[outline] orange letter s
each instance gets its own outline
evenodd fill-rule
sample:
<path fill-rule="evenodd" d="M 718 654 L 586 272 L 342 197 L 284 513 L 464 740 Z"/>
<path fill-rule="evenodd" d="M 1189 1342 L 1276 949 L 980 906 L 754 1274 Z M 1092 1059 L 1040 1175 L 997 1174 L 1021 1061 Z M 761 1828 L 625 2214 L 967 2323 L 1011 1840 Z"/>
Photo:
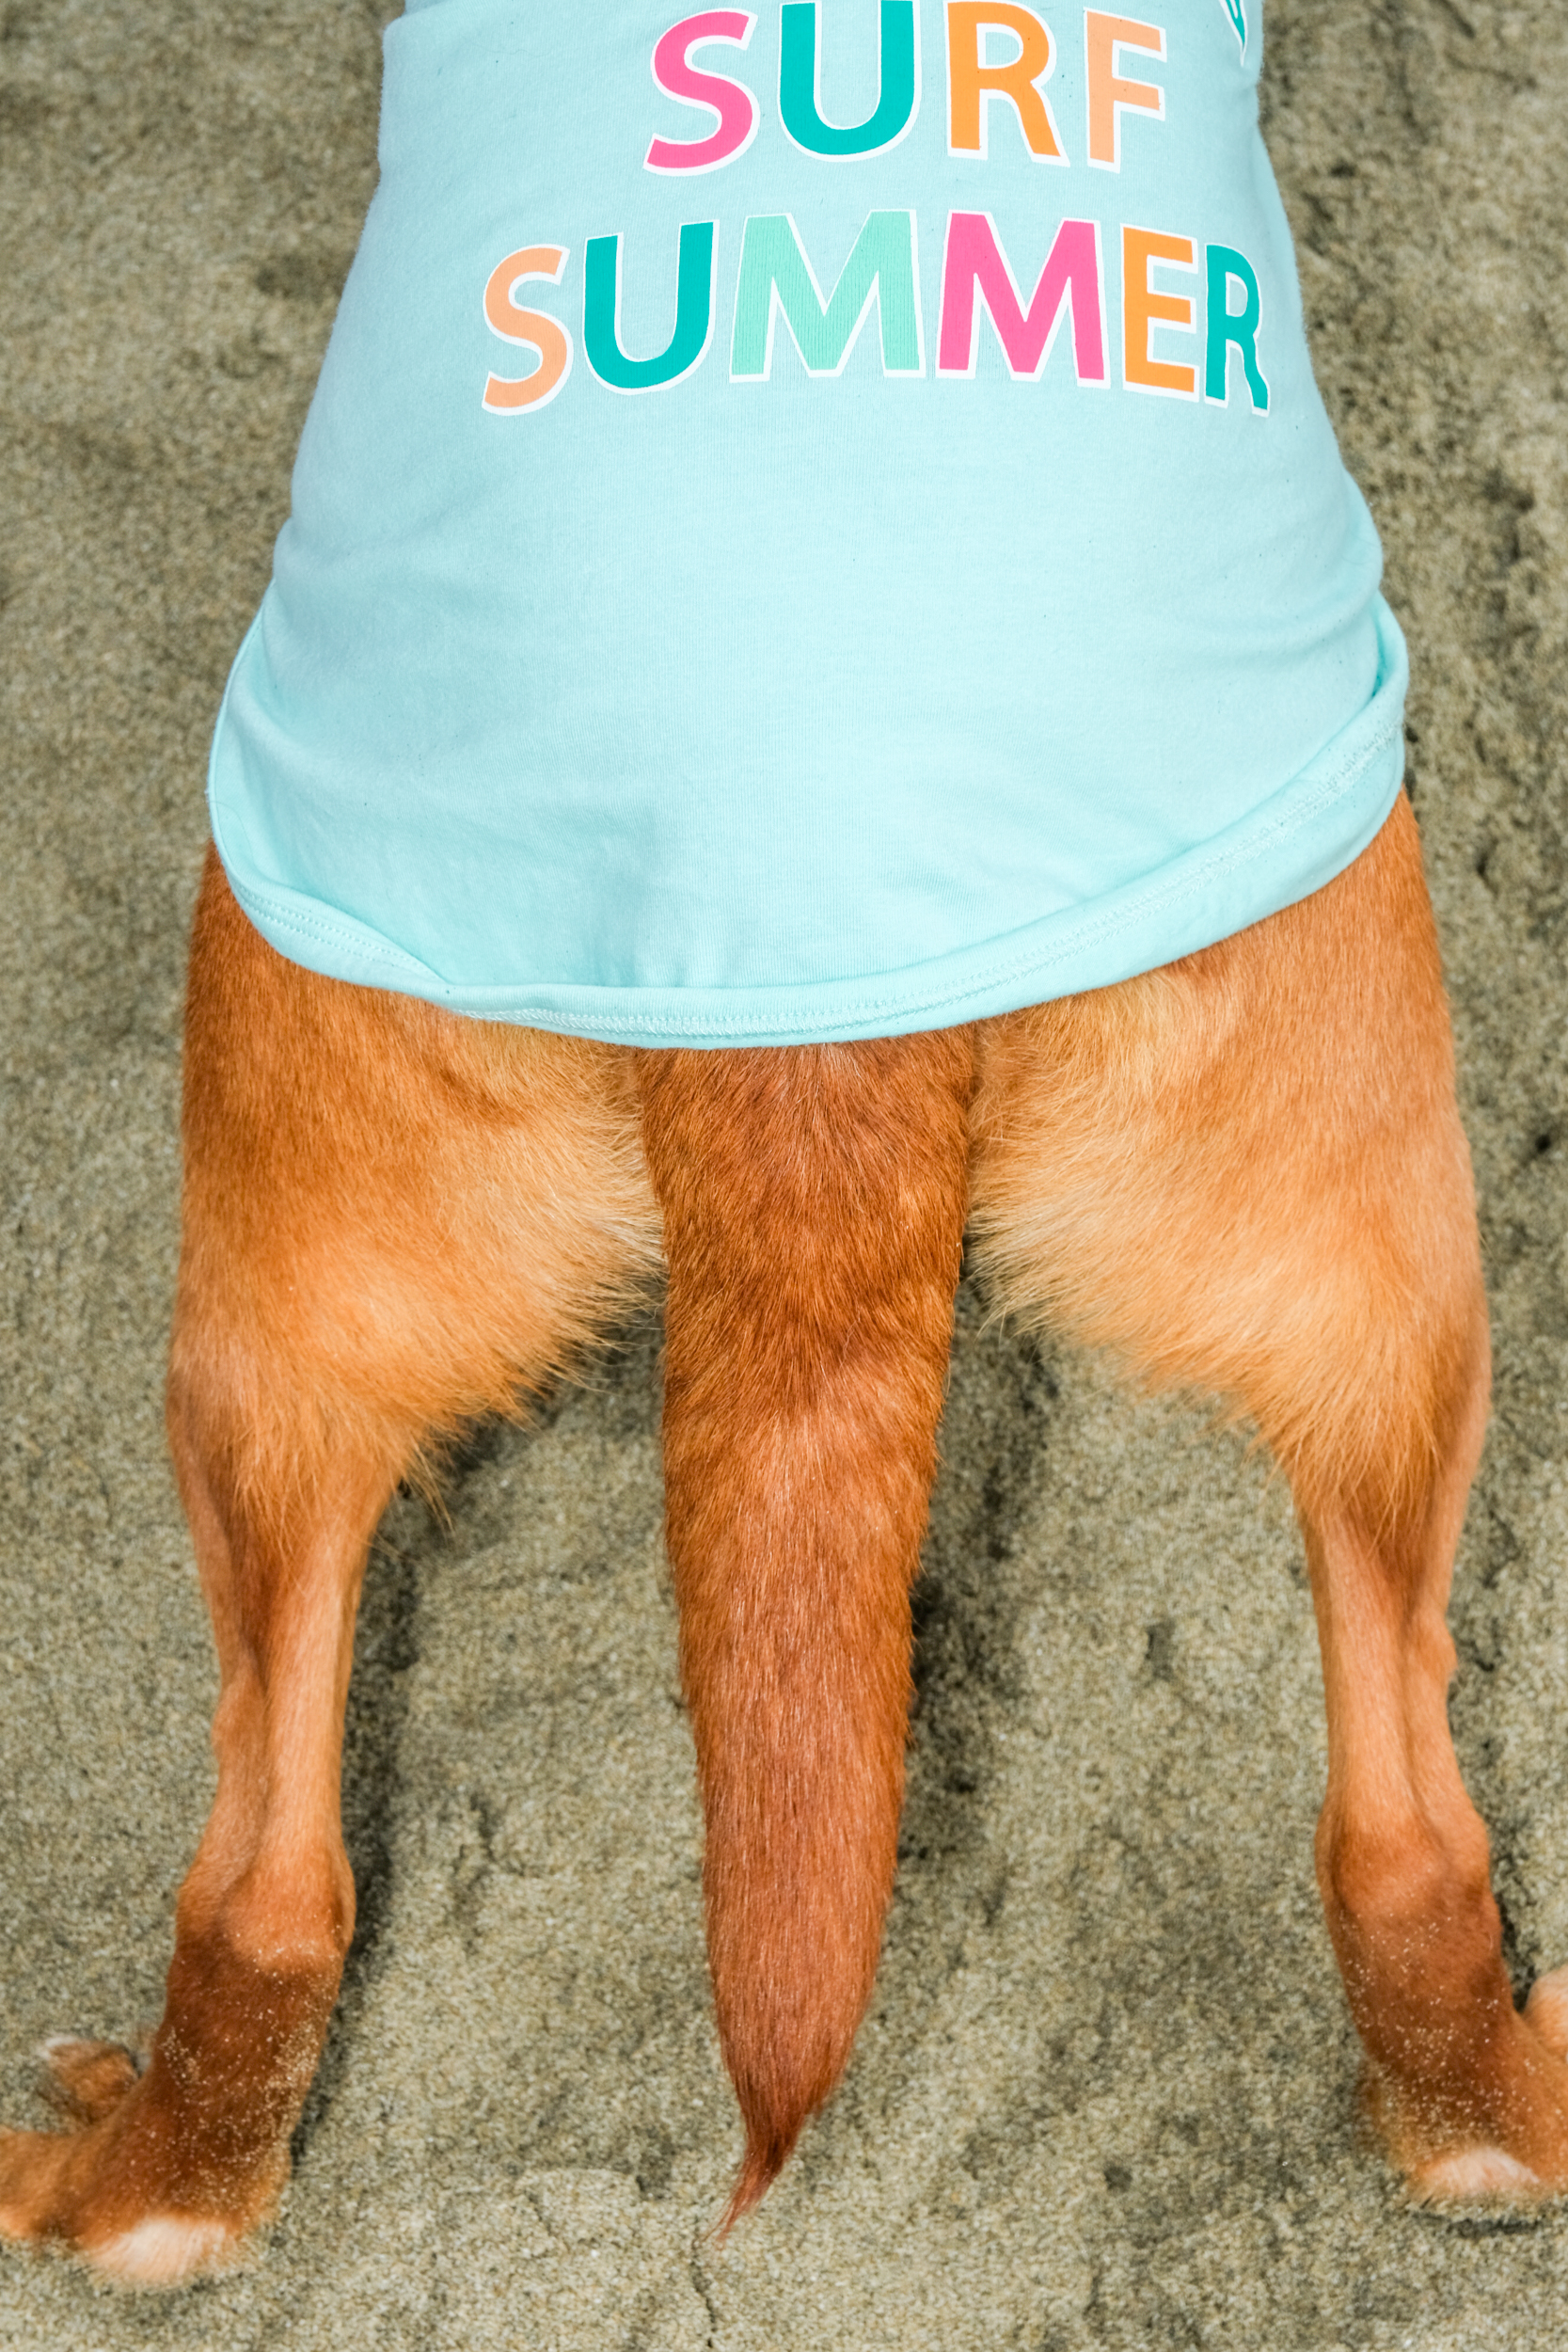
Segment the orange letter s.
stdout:
<path fill-rule="evenodd" d="M 486 323 L 500 338 L 534 349 L 541 364 L 530 374 L 518 380 L 488 375 L 483 405 L 491 413 L 509 414 L 543 407 L 560 390 L 570 372 L 574 348 L 568 332 L 549 315 L 521 308 L 513 301 L 514 289 L 521 279 L 541 278 L 559 284 L 568 258 L 567 247 L 538 246 L 513 252 L 493 270 L 484 291 L 483 307 Z"/>

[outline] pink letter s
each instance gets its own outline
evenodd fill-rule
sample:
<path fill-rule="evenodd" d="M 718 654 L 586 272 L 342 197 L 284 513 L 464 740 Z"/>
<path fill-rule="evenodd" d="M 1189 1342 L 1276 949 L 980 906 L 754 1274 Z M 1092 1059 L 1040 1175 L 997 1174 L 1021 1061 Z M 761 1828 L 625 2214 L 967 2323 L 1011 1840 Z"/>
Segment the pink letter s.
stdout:
<path fill-rule="evenodd" d="M 655 136 L 645 156 L 645 168 L 661 173 L 708 172 L 744 152 L 756 135 L 761 115 L 757 100 L 745 85 L 691 68 L 688 61 L 689 51 L 706 42 L 726 41 L 745 50 L 756 23 L 756 15 L 735 9 L 716 9 L 693 15 L 673 25 L 658 40 L 652 58 L 653 78 L 662 92 L 683 103 L 701 106 L 718 115 L 718 127 L 709 136 L 694 142 L 675 142 Z"/>

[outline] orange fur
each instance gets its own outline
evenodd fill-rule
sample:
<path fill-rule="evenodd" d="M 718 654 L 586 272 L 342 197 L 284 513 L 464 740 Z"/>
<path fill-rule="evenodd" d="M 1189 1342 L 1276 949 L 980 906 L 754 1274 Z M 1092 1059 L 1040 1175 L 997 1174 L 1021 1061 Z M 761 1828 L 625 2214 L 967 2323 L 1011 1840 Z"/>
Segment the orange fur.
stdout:
<path fill-rule="evenodd" d="M 211 1399 L 217 1383 L 234 1476 L 250 1510 L 275 1511 L 343 1444 L 402 1474 L 474 1416 L 506 1411 L 565 1367 L 657 1263 L 657 1216 L 641 1157 L 626 1057 L 601 1045 L 451 1018 L 418 1001 L 325 982 L 267 950 L 241 914 L 211 851 L 194 930 L 185 1051 L 183 1250 L 171 1363 L 171 1392 Z"/>
<path fill-rule="evenodd" d="M 1346 1497 L 1381 1524 L 1417 1507 L 1448 1443 L 1449 1401 L 1481 1295 L 1468 1154 L 1454 1105 L 1451 1048 L 1435 938 L 1411 810 L 1402 798 L 1378 841 L 1327 890 L 1208 950 L 1113 990 L 1052 1003 L 990 1025 L 976 1117 L 975 1232 L 999 1301 L 1111 1349 L 1140 1377 L 1214 1395 L 1258 1425 L 1305 1505 Z"/>
<path fill-rule="evenodd" d="M 732 2216 L 756 2200 L 840 2074 L 870 1988 L 894 1864 L 909 1677 L 908 1593 L 925 1518 L 967 1194 L 982 1261 L 1002 1302 L 1116 1351 L 1137 1378 L 1196 1388 L 1257 1425 L 1291 1480 L 1307 1549 L 1323 1658 L 1331 1765 L 1317 1856 L 1325 1912 L 1391 2150 L 1423 2195 L 1525 2199 L 1568 2187 L 1568 2002 L 1552 1987 L 1520 2018 L 1504 1973 L 1483 1830 L 1462 1786 L 1446 1725 L 1448 1578 L 1487 1412 L 1486 1327 L 1467 1155 L 1455 1111 L 1447 1013 L 1413 819 L 1402 800 L 1364 857 L 1316 897 L 1162 973 L 962 1031 L 862 1045 L 645 1056 L 450 1018 L 418 1003 L 337 986 L 284 963 L 249 930 L 211 861 L 196 922 L 187 1036 L 185 1230 L 169 1389 L 169 1431 L 219 1645 L 218 1798 L 181 1900 L 166 2010 L 144 2074 L 103 2044 L 66 2044 L 55 2057 L 75 2133 L 0 2137 L 0 2231 L 70 2243 L 112 2277 L 165 2283 L 220 2262 L 270 2204 L 336 1989 L 354 1904 L 338 1823 L 339 1745 L 358 1581 L 376 1518 L 396 1479 L 431 1467 L 466 1417 L 511 1407 L 582 1346 L 668 1254 L 667 1522 L 708 1839 L 705 1883 L 720 2031 L 748 2129 Z"/>
<path fill-rule="evenodd" d="M 76 2137 L 0 2137 L 0 2231 L 71 2243 L 113 2276 L 155 2284 L 224 2262 L 233 2241 L 269 2211 L 286 2169 L 287 2140 L 315 2067 L 353 1925 L 353 1892 L 338 1820 L 340 1743 L 358 1592 L 371 1534 L 398 1478 L 424 1470 L 467 1417 L 512 1407 L 570 1359 L 657 1262 L 657 1226 L 625 1059 L 601 1047 L 456 1021 L 415 1002 L 327 983 L 276 956 L 246 923 L 210 856 L 194 930 L 186 1036 L 183 1238 L 169 1378 L 169 1435 L 216 1637 L 222 1686 L 213 1734 L 220 1778 L 214 1808 L 181 1897 L 165 2016 L 147 2069 Z"/>
<path fill-rule="evenodd" d="M 1439 2180 L 1442 2195 L 1524 2196 L 1568 2185 L 1568 2074 L 1514 2010 L 1489 1884 L 1487 1837 L 1458 1776 L 1445 1709 L 1455 1656 L 1443 1622 L 1465 1498 L 1483 1438 L 1489 1375 L 1485 1311 L 1467 1151 L 1454 1104 L 1450 1036 L 1415 822 L 1402 797 L 1378 838 L 1347 873 L 1311 898 L 1185 961 L 1104 993 L 1012 1015 L 985 1031 L 975 1115 L 974 1223 L 982 1261 L 1003 1303 L 1115 1351 L 1136 1377 L 1199 1390 L 1256 1424 L 1291 1478 L 1308 1553 L 1323 1661 L 1331 1763 L 1317 1856 L 1326 1918 L 1373 2074 L 1373 2105 L 1396 2158 L 1418 2185 Z M 1529 2177 L 1509 2180 L 1465 2156 L 1498 2150 Z"/>
<path fill-rule="evenodd" d="M 754 2204 L 784 2161 L 802 2123 L 836 2083 L 870 1994 L 895 1867 L 910 1687 L 910 1593 L 925 1527 L 967 1205 L 967 1104 L 973 1082 L 973 1037 L 962 1031 L 870 1044 L 641 1057 L 646 1149 L 663 1210 L 670 1273 L 664 1406 L 667 1533 L 681 1615 L 681 1650 L 708 1831 L 705 1871 L 709 1952 L 722 2047 L 747 2124 L 747 2153 L 729 2218 Z"/>

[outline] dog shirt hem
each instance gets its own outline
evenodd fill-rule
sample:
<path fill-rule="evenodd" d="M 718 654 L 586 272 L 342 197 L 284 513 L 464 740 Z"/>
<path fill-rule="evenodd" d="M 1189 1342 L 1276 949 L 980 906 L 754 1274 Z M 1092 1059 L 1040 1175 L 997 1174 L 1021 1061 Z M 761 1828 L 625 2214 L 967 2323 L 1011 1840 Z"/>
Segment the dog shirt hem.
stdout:
<path fill-rule="evenodd" d="M 455 1012 L 614 1043 L 704 1047 L 846 1041 L 957 1025 L 1132 977 L 1206 947 L 1314 893 L 1351 864 L 1382 827 L 1402 781 L 1402 717 L 1409 665 L 1400 628 L 1381 597 L 1376 605 L 1381 677 L 1370 702 L 1293 780 L 1240 823 L 1162 867 L 1091 901 L 974 946 L 888 973 L 790 986 L 684 989 L 530 980 L 494 986 L 451 981 L 378 931 L 339 909 L 269 879 L 255 866 L 243 820 L 224 792 L 227 694 L 213 746 L 208 796 L 214 840 L 236 898 L 256 928 L 281 955 L 325 977 L 417 996 Z M 1271 884 L 1260 900 L 1259 874 Z"/>

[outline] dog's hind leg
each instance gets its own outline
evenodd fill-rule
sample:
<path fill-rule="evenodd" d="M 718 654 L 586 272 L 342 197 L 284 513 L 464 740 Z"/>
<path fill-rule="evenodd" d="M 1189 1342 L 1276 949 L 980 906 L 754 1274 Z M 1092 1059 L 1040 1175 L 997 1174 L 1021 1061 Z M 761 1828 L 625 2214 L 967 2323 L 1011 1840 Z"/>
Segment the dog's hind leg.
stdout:
<path fill-rule="evenodd" d="M 730 2218 L 756 2201 L 841 2073 L 871 1988 L 895 1867 L 910 1689 L 910 1593 L 927 1518 L 967 1201 L 967 1108 L 974 1076 L 971 1032 L 869 1043 L 641 1057 L 647 1157 L 662 1207 L 669 1263 L 664 1428 L 668 1540 L 680 1610 L 682 1661 L 706 1820 L 705 1874 L 709 1949 L 721 2043 L 747 2125 L 747 2147 Z"/>
<path fill-rule="evenodd" d="M 1208 951 L 1122 987 L 1011 1017 L 989 1031 L 976 1120 L 975 1218 L 1001 1297 L 1114 1349 L 1142 1376 L 1211 1391 L 1257 1422 L 1291 1477 L 1310 1565 L 1323 1664 L 1331 1762 L 1317 1861 L 1326 1915 L 1388 2146 L 1418 2191 L 1437 2199 L 1527 2199 L 1568 2185 L 1568 2074 L 1552 1988 L 1521 2018 L 1503 1965 L 1485 1832 L 1464 1788 L 1449 1738 L 1445 1701 L 1456 1657 L 1444 1622 L 1455 1546 L 1484 1431 L 1489 1380 L 1486 1321 L 1467 1152 L 1455 1111 L 1448 1020 L 1414 822 L 1402 797 L 1376 841 L 1348 871 L 1310 899 Z"/>
<path fill-rule="evenodd" d="M 169 1388 L 169 1430 L 220 1658 L 217 1800 L 180 1899 L 165 2014 L 143 2074 L 103 2045 L 65 2042 L 51 2051 L 80 2129 L 0 2137 L 0 2232 L 69 2245 L 103 2273 L 128 2283 L 166 2284 L 222 2263 L 274 2201 L 286 2169 L 288 2137 L 317 2060 L 353 1924 L 354 1894 L 338 1820 L 339 1755 L 356 1606 L 369 1542 L 390 1490 L 470 1414 L 504 1407 L 560 1365 L 657 1253 L 657 1212 L 646 1181 L 626 1058 L 610 1050 L 455 1020 L 415 1003 L 320 979 L 277 957 L 245 921 L 213 861 L 197 912 L 187 1017 L 183 1241 Z"/>

